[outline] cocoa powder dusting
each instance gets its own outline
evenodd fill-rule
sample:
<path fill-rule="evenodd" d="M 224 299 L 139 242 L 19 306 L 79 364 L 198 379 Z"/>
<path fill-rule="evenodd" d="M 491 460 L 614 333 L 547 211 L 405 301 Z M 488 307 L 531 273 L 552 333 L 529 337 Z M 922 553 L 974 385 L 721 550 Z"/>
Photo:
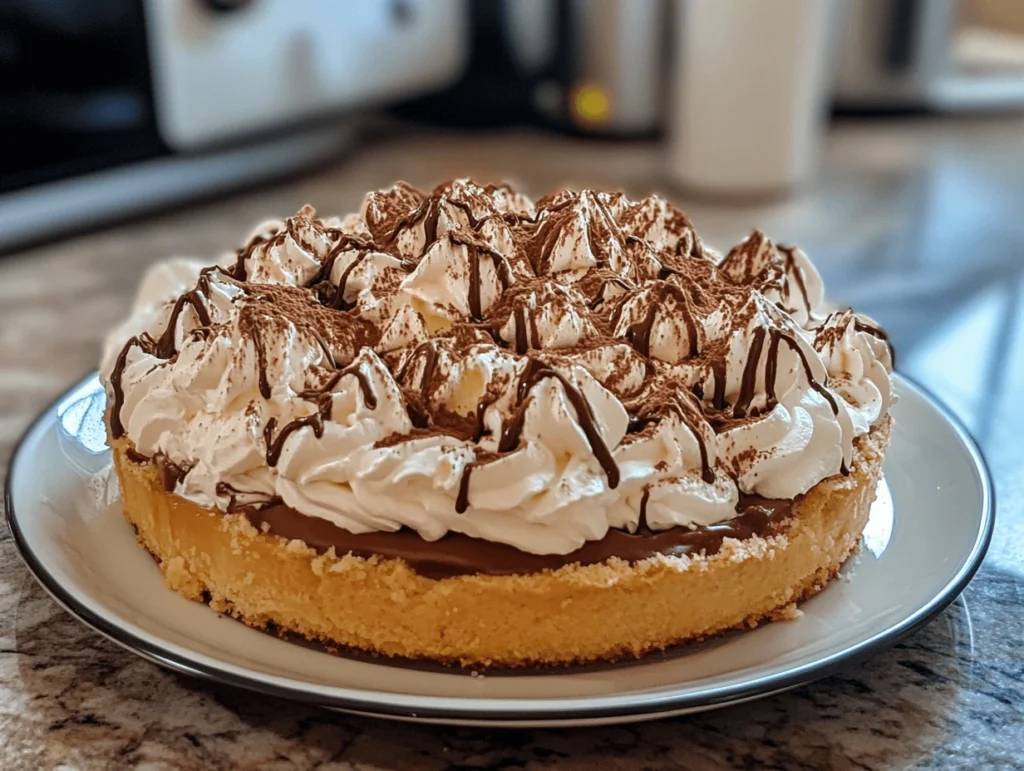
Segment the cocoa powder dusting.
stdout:
<path fill-rule="evenodd" d="M 377 355 L 394 379 L 413 427 L 407 434 L 388 436 L 375 446 L 388 447 L 432 435 L 477 443 L 487 434 L 483 419 L 490 404 L 508 404 L 495 454 L 478 450 L 460 480 L 456 511 L 469 509 L 473 472 L 518 448 L 533 389 L 545 380 L 561 388 L 611 488 L 617 486 L 620 470 L 596 420 L 593 405 L 573 380 L 572 367 L 582 366 L 625 404 L 631 416 L 625 443 L 648 435 L 667 419 L 687 426 L 699 446 L 702 479 L 714 483 L 716 462 L 707 448 L 714 433 L 756 419 L 775 406 L 780 356 L 792 352 L 807 384 L 838 410 L 825 378 L 818 380 L 794 333 L 765 308 L 764 291 L 777 291 L 781 306 L 809 306 L 808 288 L 793 247 L 779 247 L 757 230 L 716 265 L 684 212 L 654 196 L 634 203 L 621 194 L 563 191 L 541 198 L 532 209 L 512 188 L 455 181 L 425 193 L 405 183 L 367 196 L 362 235 L 325 228 L 309 207 L 287 220 L 282 231 L 258 234 L 238 252 L 233 268 L 208 267 L 195 288 L 177 298 L 159 338 L 135 337 L 122 350 L 111 377 L 113 436 L 122 436 L 123 376 L 133 348 L 166 360 L 176 355 L 176 330 L 186 317 L 196 340 L 218 332 L 209 305 L 211 276 L 238 286 L 238 331 L 255 351 L 260 395 L 269 400 L 281 365 L 271 356 L 290 327 L 324 354 L 300 396 L 314 411 L 283 426 L 271 419 L 264 431 L 268 466 L 278 463 L 290 437 L 301 430 L 322 437 L 331 415 L 331 393 L 343 377 L 355 376 L 366 408 L 375 410 L 382 397 L 365 371 L 353 363 L 364 348 L 379 348 L 382 328 L 397 313 L 400 289 L 433 246 L 441 256 L 460 248 L 467 261 L 449 264 L 445 282 L 466 288 L 467 315 L 442 298 L 417 318 L 430 329 L 428 339 L 408 320 L 399 332 L 414 343 Z M 327 254 L 306 287 L 250 283 L 252 267 L 288 237 L 310 253 Z M 522 362 L 514 379 L 498 366 L 475 408 L 448 405 L 453 364 L 499 354 Z M 836 343 L 849 327 L 890 343 L 884 330 L 848 314 L 815 322 L 812 345 L 818 352 Z M 557 250 L 570 247 L 584 268 L 552 273 Z M 740 371 L 734 371 L 732 340 L 738 330 L 746 335 L 748 350 Z M 682 342 L 667 362 L 657 358 L 674 339 Z M 737 457 L 731 475 L 754 460 L 748 452 Z M 377 251 L 401 261 L 383 265 Z M 331 281 L 339 258 L 346 267 Z M 247 412 L 257 422 L 259 411 L 252 403 Z"/>

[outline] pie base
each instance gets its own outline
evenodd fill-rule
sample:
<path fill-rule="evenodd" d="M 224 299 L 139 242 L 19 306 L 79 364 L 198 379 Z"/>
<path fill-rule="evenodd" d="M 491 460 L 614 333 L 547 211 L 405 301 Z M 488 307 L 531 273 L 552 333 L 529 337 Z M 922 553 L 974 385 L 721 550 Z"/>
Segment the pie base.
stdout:
<path fill-rule="evenodd" d="M 857 441 L 850 476 L 824 479 L 794 506 L 791 524 L 780 535 L 726 541 L 717 554 L 675 557 L 659 555 L 632 564 L 616 558 L 591 566 L 569 565 L 554 571 L 514 576 L 468 575 L 436 580 L 417 575 L 403 560 L 317 553 L 303 542 L 260 532 L 243 516 L 204 508 L 165 490 L 156 465 L 128 460 L 129 441 L 111 441 L 121 486 L 124 515 L 135 528 L 139 541 L 156 559 L 167 585 L 188 599 L 208 602 L 210 607 L 260 629 L 272 627 L 327 644 L 383 655 L 478 667 L 509 668 L 621 660 L 728 630 L 798 616 L 797 603 L 819 592 L 858 548 L 880 475 L 890 432 L 888 421 Z"/>

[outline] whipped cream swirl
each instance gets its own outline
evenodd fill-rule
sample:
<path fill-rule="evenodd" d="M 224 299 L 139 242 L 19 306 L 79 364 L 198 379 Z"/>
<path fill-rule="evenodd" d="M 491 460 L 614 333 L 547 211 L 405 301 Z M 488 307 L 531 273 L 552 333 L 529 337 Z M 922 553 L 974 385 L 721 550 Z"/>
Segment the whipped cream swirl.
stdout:
<path fill-rule="evenodd" d="M 354 533 L 411 528 L 430 541 L 455 531 L 539 554 L 566 554 L 616 528 L 635 530 L 707 525 L 734 518 L 740 494 L 793 499 L 829 476 L 849 472 L 855 439 L 885 419 L 893 399 L 891 347 L 879 325 L 850 311 L 825 315 L 821 280 L 803 251 L 776 245 L 758 230 L 721 258 L 704 247 L 685 214 L 657 196 L 634 202 L 621 194 L 562 191 L 534 203 L 511 188 L 456 180 L 425 194 L 403 183 L 368 195 L 360 213 L 320 220 L 309 206 L 288 219 L 261 224 L 240 250 L 214 266 L 182 259 L 155 266 L 144 280 L 131 317 L 108 339 L 102 369 L 111 405 L 111 433 L 131 440 L 136 452 L 178 471 L 175 493 L 206 506 L 232 511 L 278 501 Z"/>

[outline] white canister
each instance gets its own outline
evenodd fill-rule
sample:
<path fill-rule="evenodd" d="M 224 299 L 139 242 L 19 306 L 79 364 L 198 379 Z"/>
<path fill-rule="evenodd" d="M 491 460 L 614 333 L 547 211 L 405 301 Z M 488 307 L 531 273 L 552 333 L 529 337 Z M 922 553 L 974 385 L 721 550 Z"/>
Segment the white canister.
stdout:
<path fill-rule="evenodd" d="M 770 195 L 788 191 L 813 176 L 826 112 L 835 38 L 833 34 L 840 4 L 832 0 L 677 0 L 675 11 L 675 38 L 668 127 L 668 169 L 673 181 L 695 191 L 730 196 Z"/>

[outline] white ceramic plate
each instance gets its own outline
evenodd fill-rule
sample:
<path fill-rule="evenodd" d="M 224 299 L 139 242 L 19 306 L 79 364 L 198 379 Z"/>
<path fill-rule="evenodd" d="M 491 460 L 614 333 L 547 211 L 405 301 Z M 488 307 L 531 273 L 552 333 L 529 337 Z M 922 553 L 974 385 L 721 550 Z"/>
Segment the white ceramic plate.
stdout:
<path fill-rule="evenodd" d="M 988 473 L 976 445 L 954 419 L 916 386 L 901 378 L 892 445 L 885 462 L 886 478 L 870 517 L 861 554 L 845 566 L 842 577 L 802 606 L 803 616 L 796 621 L 771 624 L 633 663 L 550 674 L 481 677 L 454 671 L 424 671 L 379 662 L 341 658 L 250 629 L 166 589 L 152 559 L 139 547 L 129 526 L 120 516 L 115 490 L 103 488 L 109 459 L 103 423 L 104 393 L 94 376 L 76 386 L 29 429 L 12 458 L 6 489 L 9 524 L 27 565 L 39 581 L 68 611 L 116 642 L 146 658 L 179 671 L 254 690 L 364 714 L 447 723 L 523 726 L 624 722 L 697 711 L 775 693 L 827 675 L 846 663 L 885 648 L 931 619 L 959 595 L 981 562 L 993 528 L 994 503 Z"/>

